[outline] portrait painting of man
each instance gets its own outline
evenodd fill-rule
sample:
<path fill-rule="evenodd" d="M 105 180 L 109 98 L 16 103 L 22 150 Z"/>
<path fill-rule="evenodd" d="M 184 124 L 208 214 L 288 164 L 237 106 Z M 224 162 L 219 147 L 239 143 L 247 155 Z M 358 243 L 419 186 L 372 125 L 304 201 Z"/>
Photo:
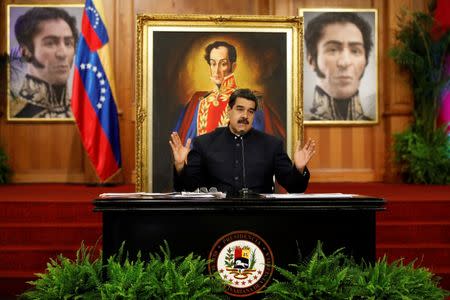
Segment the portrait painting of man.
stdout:
<path fill-rule="evenodd" d="M 219 127 L 223 127 L 227 125 L 229 121 L 228 114 L 229 109 L 228 104 L 229 97 L 233 91 L 237 89 L 238 85 L 234 72 L 237 67 L 237 54 L 236 47 L 225 41 L 214 41 L 206 46 L 204 52 L 204 58 L 210 70 L 209 75 L 213 88 L 209 91 L 196 91 L 184 108 L 181 113 L 174 130 L 179 133 L 183 142 L 190 138 L 210 132 Z M 262 105 L 264 101 L 262 93 L 258 93 L 258 99 L 262 108 L 256 111 L 253 126 L 262 131 L 285 138 L 285 127 L 282 123 L 279 114 L 274 110 L 269 101 L 266 105 Z"/>
<path fill-rule="evenodd" d="M 137 24 L 137 135 L 136 139 L 137 149 L 137 190 L 161 192 L 173 191 L 173 160 L 172 153 L 167 138 L 175 131 L 184 145 L 189 139 L 209 133 L 220 127 L 226 127 L 229 123 L 230 108 L 228 104 L 231 94 L 238 89 L 249 89 L 258 99 L 252 126 L 259 130 L 278 137 L 284 141 L 287 150 L 291 150 L 293 137 L 297 137 L 302 127 L 292 125 L 294 107 L 298 110 L 300 97 L 298 79 L 300 38 L 299 40 L 300 18 L 288 18 L 284 17 L 189 15 L 184 16 L 170 15 L 138 15 Z"/>
<path fill-rule="evenodd" d="M 376 10 L 361 11 L 349 10 L 319 10 L 309 9 L 300 11 L 304 18 L 304 55 L 303 66 L 304 90 L 303 94 L 305 123 L 335 124 L 376 123 L 378 119 L 377 98 L 377 75 Z"/>
<path fill-rule="evenodd" d="M 286 55 L 286 35 L 279 33 L 257 33 L 241 32 L 237 33 L 223 32 L 155 32 L 153 36 L 153 75 L 153 112 L 158 118 L 158 125 L 153 131 L 153 174 L 158 174 L 154 179 L 155 190 L 167 190 L 171 181 L 171 161 L 170 150 L 167 146 L 167 134 L 173 131 L 178 132 L 184 144 L 190 138 L 213 131 L 217 127 L 228 126 L 228 101 L 231 93 L 239 87 L 251 88 L 258 97 L 259 106 L 253 124 L 255 128 L 286 139 L 286 97 L 287 76 Z"/>
<path fill-rule="evenodd" d="M 63 120 L 71 120 L 73 116 L 70 105 L 70 100 L 72 92 L 73 63 L 81 26 L 82 10 L 82 5 L 72 6 L 40 6 L 8 5 L 8 21 L 9 26 L 8 47 L 10 57 L 8 107 L 8 120 L 28 120 L 32 121 Z"/>

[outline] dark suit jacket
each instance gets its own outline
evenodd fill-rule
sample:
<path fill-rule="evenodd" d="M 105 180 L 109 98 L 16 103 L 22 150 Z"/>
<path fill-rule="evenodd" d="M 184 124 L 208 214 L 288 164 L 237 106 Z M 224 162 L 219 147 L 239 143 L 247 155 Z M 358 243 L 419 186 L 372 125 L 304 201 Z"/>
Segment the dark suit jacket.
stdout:
<path fill-rule="evenodd" d="M 309 179 L 309 173 L 307 169 L 301 174 L 294 166 L 283 148 L 283 143 L 280 139 L 252 128 L 247 134 L 239 137 L 233 134 L 228 127 L 221 127 L 210 133 L 196 137 L 192 143 L 192 148 L 188 156 L 188 162 L 179 176 L 175 171 L 174 180 L 175 190 L 192 191 L 201 187 L 215 187 L 220 191 L 230 193 L 236 193 L 245 186 L 256 193 L 273 193 L 273 176 L 289 192 L 305 192 Z"/>

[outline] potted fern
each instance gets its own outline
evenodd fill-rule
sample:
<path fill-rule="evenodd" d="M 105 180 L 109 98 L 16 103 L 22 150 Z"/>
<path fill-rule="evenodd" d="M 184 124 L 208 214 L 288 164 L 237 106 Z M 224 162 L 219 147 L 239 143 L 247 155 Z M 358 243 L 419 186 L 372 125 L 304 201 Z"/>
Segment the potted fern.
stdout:
<path fill-rule="evenodd" d="M 96 247 L 88 248 L 83 243 L 77 252 L 75 261 L 61 255 L 51 260 L 45 273 L 37 274 L 38 279 L 29 283 L 34 287 L 21 295 L 22 299 L 220 299 L 227 298 L 225 294 L 225 283 L 218 274 L 206 275 L 207 260 L 192 254 L 182 257 L 172 258 L 167 243 L 160 248 L 162 254 L 150 254 L 146 260 L 138 253 L 136 260 L 130 260 L 123 252 L 123 244 L 118 254 L 108 259 L 107 264 L 102 265 L 102 255 L 95 252 Z M 444 299 L 450 293 L 438 287 L 438 278 L 425 268 L 417 267 L 412 263 L 405 265 L 400 261 L 388 264 L 385 257 L 374 264 L 357 264 L 352 258 L 345 255 L 342 248 L 329 255 L 325 254 L 320 243 L 306 261 L 291 266 L 292 270 L 275 267 L 284 280 L 277 279 L 262 293 L 265 299 L 419 299 Z"/>
<path fill-rule="evenodd" d="M 404 180 L 409 183 L 450 184 L 450 142 L 443 127 L 436 127 L 440 96 L 443 87 L 450 81 L 444 70 L 446 59 L 449 55 L 450 31 L 445 32 L 438 37 L 433 34 L 435 20 L 432 14 L 435 7 L 434 1 L 430 6 L 430 13 L 420 12 L 409 12 L 403 9 L 398 17 L 399 23 L 399 30 L 396 35 L 397 45 L 390 50 L 390 56 L 403 68 L 409 72 L 413 89 L 414 101 L 413 124 L 405 131 L 394 136 L 394 148 L 397 160 Z"/>
<path fill-rule="evenodd" d="M 405 266 L 401 260 L 389 264 L 385 257 L 372 264 L 358 264 L 350 257 L 344 255 L 342 248 L 329 255 L 325 254 L 319 242 L 310 258 L 298 264 L 291 264 L 291 270 L 275 267 L 284 280 L 276 280 L 264 291 L 265 299 L 352 299 L 387 299 L 391 300 L 416 299 L 445 299 L 450 293 L 438 287 L 438 279 L 424 267 L 415 267 L 413 262 Z"/>
<path fill-rule="evenodd" d="M 39 278 L 35 281 L 27 282 L 34 287 L 21 295 L 22 299 L 38 300 L 39 299 L 100 299 L 100 294 L 99 289 L 102 283 L 102 258 L 96 252 L 96 247 L 86 247 L 83 242 L 76 254 L 76 259 L 72 260 L 60 254 L 56 259 L 51 259 L 47 265 L 46 272 L 35 274 Z"/>
<path fill-rule="evenodd" d="M 118 254 L 109 258 L 106 265 L 102 266 L 102 255 L 95 252 L 96 247 L 87 247 L 82 243 L 81 247 L 77 252 L 75 261 L 60 255 L 49 262 L 45 273 L 37 274 L 38 280 L 28 282 L 34 287 L 21 295 L 22 299 L 36 300 L 41 299 L 152 299 L 221 299 L 226 298 L 224 294 L 225 284 L 217 273 L 212 276 L 206 275 L 207 260 L 192 254 L 182 257 L 172 258 L 170 252 L 168 244 L 160 247 L 162 254 L 149 254 L 149 259 L 143 259 L 140 253 L 135 260 L 130 260 L 127 255 L 123 255 L 123 244 Z"/>
<path fill-rule="evenodd" d="M 136 260 L 132 261 L 127 258 L 122 263 L 121 254 L 117 258 L 113 257 L 109 258 L 106 267 L 108 276 L 108 280 L 100 287 L 101 299 L 159 299 L 220 299 L 224 298 L 225 283 L 220 278 L 218 274 L 211 276 L 205 275 L 206 269 L 208 261 L 192 254 L 182 257 L 171 258 L 169 246 L 165 242 L 165 246 L 160 248 L 162 256 L 157 253 L 149 255 L 149 259 L 143 261 L 139 253 Z"/>

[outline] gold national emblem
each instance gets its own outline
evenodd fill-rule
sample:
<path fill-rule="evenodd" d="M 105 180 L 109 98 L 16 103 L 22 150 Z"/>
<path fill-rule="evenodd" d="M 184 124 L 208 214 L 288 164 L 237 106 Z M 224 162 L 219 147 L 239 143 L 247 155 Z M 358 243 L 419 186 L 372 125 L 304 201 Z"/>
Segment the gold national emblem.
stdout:
<path fill-rule="evenodd" d="M 218 239 L 212 249 L 209 256 L 209 270 L 211 274 L 218 272 L 222 278 L 228 283 L 226 293 L 232 296 L 241 297 L 246 297 L 254 294 L 263 289 L 271 278 L 273 271 L 273 255 L 271 250 L 267 243 L 260 237 L 254 233 L 247 231 L 235 231 L 227 234 Z"/>

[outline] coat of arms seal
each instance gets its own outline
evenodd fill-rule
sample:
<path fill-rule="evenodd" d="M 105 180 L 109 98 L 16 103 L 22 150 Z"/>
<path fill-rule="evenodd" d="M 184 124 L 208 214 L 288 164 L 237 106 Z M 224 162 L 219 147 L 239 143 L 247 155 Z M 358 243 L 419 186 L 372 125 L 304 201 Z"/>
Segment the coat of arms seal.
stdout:
<path fill-rule="evenodd" d="M 226 293 L 232 296 L 239 297 L 246 297 L 254 294 L 263 289 L 272 277 L 274 266 L 273 254 L 267 242 L 258 235 L 249 231 L 234 231 L 225 235 L 218 239 L 212 248 L 209 255 L 209 269 L 210 273 L 218 272 L 223 279 L 228 282 Z"/>

